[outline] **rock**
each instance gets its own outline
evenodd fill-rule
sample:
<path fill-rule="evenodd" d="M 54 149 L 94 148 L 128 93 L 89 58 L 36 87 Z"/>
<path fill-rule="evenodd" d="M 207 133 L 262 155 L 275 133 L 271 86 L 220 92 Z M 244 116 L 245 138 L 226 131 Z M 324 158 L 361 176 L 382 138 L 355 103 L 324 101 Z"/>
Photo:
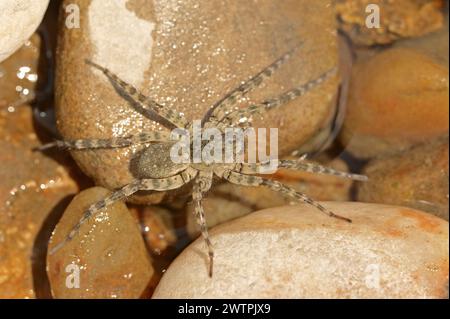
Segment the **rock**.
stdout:
<path fill-rule="evenodd" d="M 26 101 L 30 102 L 34 98 L 38 77 L 37 69 L 38 69 L 39 56 L 41 41 L 39 35 L 34 34 L 15 54 L 0 64 L 0 108 L 18 105 L 22 101 Z"/>
<path fill-rule="evenodd" d="M 204 207 L 208 226 L 211 227 L 258 210 L 290 204 L 291 200 L 286 198 L 280 194 L 264 187 L 249 187 L 239 186 L 228 183 L 224 183 L 215 187 L 204 201 Z M 353 183 L 351 180 L 337 177 L 303 172 L 284 169 L 280 169 L 277 173 L 270 176 L 270 178 L 281 182 L 297 190 L 306 194 L 317 201 L 345 201 L 350 200 L 350 189 Z M 199 229 L 193 211 L 192 205 L 189 205 L 186 213 L 187 219 L 187 230 L 191 237 L 197 237 L 199 234 Z M 348 171 L 347 165 L 340 159 L 335 159 L 324 165 L 343 171 Z"/>
<path fill-rule="evenodd" d="M 154 293 L 153 298 L 425 298 L 448 298 L 448 222 L 431 215 L 408 208 L 350 202 L 344 203 L 324 202 L 327 208 L 353 219 L 353 223 L 349 224 L 323 215 L 310 206 L 304 205 L 266 209 L 214 228 L 211 232 L 215 253 L 213 278 L 208 278 L 207 264 L 208 260 L 201 237 L 183 251 L 167 270 Z"/>
<path fill-rule="evenodd" d="M 444 6 L 444 1 L 440 0 L 398 0 L 394 1 L 386 0 L 337 0 L 336 8 L 340 29 L 350 36 L 353 42 L 359 45 L 389 44 L 399 39 L 413 37 L 417 37 L 437 30 L 442 27 L 444 19 L 442 9 Z M 379 8 L 380 24 L 378 28 L 372 28 L 368 27 L 366 22 L 367 18 L 373 15 L 374 11 L 370 5 L 375 5 Z"/>
<path fill-rule="evenodd" d="M 48 283 L 45 276 L 45 257 L 48 239 L 53 226 L 65 203 L 64 199 L 78 191 L 78 187 L 69 168 L 66 164 L 62 156 L 49 157 L 39 153 L 33 153 L 32 148 L 40 145 L 38 138 L 34 129 L 33 116 L 29 105 L 24 105 L 9 113 L 6 109 L 0 109 L 0 218 L 0 299 L 9 298 L 24 298 L 49 297 Z"/>
<path fill-rule="evenodd" d="M 52 289 L 52 293 L 55 298 L 139 298 L 145 291 L 154 272 L 137 223 L 122 201 L 108 207 L 96 216 L 94 220 L 83 225 L 75 238 L 53 254 L 48 254 L 47 259 L 48 266 L 47 271 Z M 71 202 L 57 226 L 49 244 L 49 251 L 64 239 L 73 227 L 80 219 L 84 210 L 90 205 L 102 199 L 110 192 L 106 189 L 95 187 L 86 190 L 78 194 Z M 79 284 L 77 289 L 75 278 L 69 276 L 79 274 Z"/>
<path fill-rule="evenodd" d="M 114 89 L 105 76 L 85 63 L 85 59 L 90 59 L 108 68 L 158 101 L 185 114 L 188 120 L 201 119 L 214 103 L 223 98 L 225 94 L 302 41 L 303 45 L 295 56 L 260 89 L 250 94 L 245 104 L 275 96 L 294 86 L 308 81 L 337 65 L 337 42 L 331 0 L 311 1 L 286 0 L 281 6 L 276 0 L 255 3 L 251 2 L 230 4 L 207 1 L 180 1 L 147 0 L 137 1 L 67 0 L 63 4 L 78 4 L 81 14 L 81 27 L 77 29 L 62 28 L 57 65 L 56 88 L 57 120 L 60 131 L 66 139 L 81 138 L 104 138 L 134 134 L 139 132 L 163 129 L 161 125 L 145 118 L 134 110 Z M 281 154 L 294 150 L 316 132 L 334 109 L 332 102 L 338 86 L 338 79 L 331 79 L 309 94 L 262 118 L 255 118 L 255 126 L 279 127 L 279 147 Z M 129 163 L 141 148 L 134 147 L 127 149 L 71 152 L 83 171 L 99 185 L 112 189 L 129 183 L 132 177 Z M 161 194 L 155 194 L 150 197 L 133 198 L 135 202 L 156 203 L 162 200 Z"/>
<path fill-rule="evenodd" d="M 448 133 L 449 121 L 449 85 L 448 68 L 438 63 L 429 57 L 412 50 L 396 48 L 384 51 L 365 61 L 360 61 L 356 65 L 350 91 L 347 113 L 340 141 L 346 146 L 348 151 L 361 158 L 368 158 L 387 153 L 392 153 L 409 148 L 411 145 L 418 144 Z"/>
<path fill-rule="evenodd" d="M 4 61 L 7 58 L 23 45 L 36 30 L 41 22 L 50 0 L 2 0 L 0 4 L 0 62 Z"/>
<path fill-rule="evenodd" d="M 339 61 L 339 71 L 341 80 L 339 88 L 339 92 L 336 101 L 336 107 L 335 112 L 329 114 L 328 118 L 320 129 L 303 144 L 292 153 L 305 154 L 319 153 L 330 148 L 335 140 L 341 129 L 345 118 L 346 109 L 349 85 L 352 73 L 352 67 L 354 56 L 350 41 L 344 36 L 340 34 L 338 37 Z"/>
<path fill-rule="evenodd" d="M 150 251 L 155 255 L 159 255 L 166 250 L 169 246 L 173 246 L 176 242 L 177 238 L 172 220 L 171 211 L 161 207 L 155 206 L 132 206 L 129 210 L 134 211 L 141 226 L 141 232 L 143 233 L 146 244 Z"/>
<path fill-rule="evenodd" d="M 416 38 L 408 39 L 401 41 L 396 42 L 393 46 L 395 48 L 405 48 L 410 49 L 423 54 L 433 59 L 437 63 L 444 66 L 448 69 L 449 65 L 449 26 L 448 9 L 444 27 L 439 30 L 422 37 Z"/>
<path fill-rule="evenodd" d="M 411 150 L 387 157 L 376 159 L 370 162 L 363 172 L 369 176 L 369 181 L 365 183 L 360 184 L 358 190 L 358 200 L 367 202 L 382 203 L 406 206 L 429 212 L 447 220 L 449 219 L 449 147 L 448 138 L 416 147 Z"/>

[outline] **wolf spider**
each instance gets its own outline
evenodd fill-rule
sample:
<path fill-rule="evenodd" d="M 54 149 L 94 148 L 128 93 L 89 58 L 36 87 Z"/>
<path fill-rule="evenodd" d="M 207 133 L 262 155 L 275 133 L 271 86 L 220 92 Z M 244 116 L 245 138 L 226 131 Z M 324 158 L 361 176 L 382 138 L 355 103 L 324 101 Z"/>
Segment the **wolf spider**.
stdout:
<path fill-rule="evenodd" d="M 193 182 L 192 197 L 197 221 L 208 250 L 209 262 L 208 276 L 212 276 L 214 251 L 208 232 L 202 201 L 203 195 L 210 189 L 214 176 L 237 185 L 252 186 L 265 186 L 296 201 L 308 203 L 327 215 L 348 222 L 352 220 L 333 213 L 307 196 L 279 182 L 259 176 L 261 166 L 265 164 L 261 162 L 253 164 L 242 163 L 224 164 L 202 162 L 193 164 L 175 163 L 171 160 L 170 153 L 171 143 L 170 134 L 163 132 L 144 132 L 137 135 L 104 139 L 85 139 L 65 141 L 57 141 L 39 147 L 40 151 L 55 147 L 75 150 L 94 149 L 122 148 L 138 144 L 146 145 L 138 161 L 137 170 L 138 178 L 112 193 L 102 200 L 90 206 L 64 240 L 50 252 L 51 255 L 76 236 L 81 226 L 102 209 L 115 202 L 123 200 L 139 191 L 167 191 L 177 189 L 186 184 Z M 221 100 L 215 104 L 205 116 L 202 122 L 204 128 L 214 127 L 223 132 L 226 127 L 248 126 L 252 115 L 277 108 L 305 94 L 336 74 L 335 67 L 315 79 L 285 92 L 277 97 L 240 109 L 235 108 L 239 100 L 252 90 L 256 89 L 289 59 L 295 50 L 291 50 L 229 93 Z M 86 63 L 99 70 L 107 77 L 116 89 L 130 99 L 145 111 L 156 114 L 177 128 L 192 130 L 192 124 L 183 115 L 159 103 L 144 95 L 136 88 L 122 80 L 109 70 L 91 61 L 86 61 Z M 279 160 L 278 167 L 337 176 L 362 181 L 366 180 L 365 176 L 337 171 L 314 163 L 306 162 L 304 156 L 296 160 Z"/>

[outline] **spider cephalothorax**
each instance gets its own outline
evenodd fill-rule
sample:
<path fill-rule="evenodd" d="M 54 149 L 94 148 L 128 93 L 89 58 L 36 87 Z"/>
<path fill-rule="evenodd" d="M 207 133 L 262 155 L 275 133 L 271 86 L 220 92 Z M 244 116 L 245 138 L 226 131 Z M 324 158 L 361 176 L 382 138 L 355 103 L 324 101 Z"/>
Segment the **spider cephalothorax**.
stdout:
<path fill-rule="evenodd" d="M 56 146 L 75 150 L 126 147 L 136 144 L 143 144 L 145 147 L 138 161 L 136 179 L 88 208 L 79 222 L 73 228 L 64 241 L 57 245 L 50 253 L 53 253 L 76 235 L 81 225 L 87 221 L 100 210 L 116 201 L 123 200 L 139 191 L 166 191 L 179 188 L 189 183 L 193 184 L 192 194 L 197 220 L 208 249 L 210 261 L 209 275 L 212 275 L 213 257 L 213 251 L 207 228 L 204 211 L 202 205 L 202 197 L 210 188 L 214 177 L 219 178 L 238 185 L 253 186 L 265 186 L 297 201 L 305 202 L 314 206 L 327 215 L 350 222 L 350 220 L 335 214 L 310 198 L 306 195 L 276 181 L 261 176 L 262 169 L 267 163 L 262 162 L 252 163 L 239 162 L 235 163 L 225 163 L 185 162 L 177 163 L 172 160 L 170 154 L 174 141 L 169 133 L 163 132 L 144 132 L 135 136 L 119 137 L 108 139 L 100 139 L 64 141 L 58 141 L 42 146 L 41 150 Z M 335 69 L 327 71 L 315 79 L 285 92 L 279 96 L 241 109 L 234 108 L 241 97 L 257 87 L 287 61 L 294 51 L 290 51 L 227 95 L 210 110 L 201 123 L 204 128 L 216 128 L 223 133 L 226 128 L 238 126 L 249 127 L 251 115 L 279 107 L 305 94 L 310 90 L 336 74 Z M 191 131 L 193 126 L 183 115 L 156 102 L 140 93 L 137 89 L 123 81 L 107 69 L 89 61 L 90 65 L 100 70 L 107 76 L 114 86 L 143 108 L 160 116 L 177 128 Z M 366 180 L 365 176 L 341 172 L 316 164 L 307 162 L 303 157 L 296 160 L 278 160 L 278 167 L 300 170 L 309 172 L 336 175 L 357 180 Z"/>

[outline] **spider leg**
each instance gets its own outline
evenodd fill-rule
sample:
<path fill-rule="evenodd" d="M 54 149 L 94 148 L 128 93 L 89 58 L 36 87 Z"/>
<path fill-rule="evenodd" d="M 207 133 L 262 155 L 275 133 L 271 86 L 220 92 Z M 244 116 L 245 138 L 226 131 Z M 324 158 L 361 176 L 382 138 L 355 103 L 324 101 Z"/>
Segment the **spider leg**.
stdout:
<path fill-rule="evenodd" d="M 242 119 L 245 119 L 244 124 L 253 115 L 257 113 L 261 113 L 281 106 L 299 97 L 304 95 L 308 92 L 336 74 L 337 70 L 338 69 L 334 68 L 324 73 L 317 78 L 297 87 L 285 92 L 277 97 L 270 99 L 258 104 L 254 104 L 242 109 L 233 111 L 221 119 L 218 128 L 220 129 L 242 123 Z"/>
<path fill-rule="evenodd" d="M 125 186 L 113 192 L 102 200 L 89 206 L 87 210 L 83 214 L 81 218 L 78 222 L 72 229 L 64 240 L 55 246 L 50 252 L 51 255 L 55 253 L 60 249 L 68 242 L 72 240 L 78 233 L 82 225 L 92 218 L 96 214 L 101 210 L 115 202 L 123 200 L 139 191 L 147 191 L 151 190 L 156 191 L 164 191 L 176 189 L 188 183 L 195 178 L 197 172 L 191 168 L 189 168 L 184 171 L 176 175 L 167 178 L 157 179 L 146 179 L 136 180 Z"/>
<path fill-rule="evenodd" d="M 201 172 L 195 181 L 192 196 L 194 204 L 194 211 L 197 222 L 200 228 L 201 233 L 206 245 L 208 250 L 209 262 L 209 272 L 208 270 L 209 277 L 212 277 L 213 269 L 213 265 L 214 253 L 212 244 L 210 239 L 203 206 L 202 204 L 203 194 L 204 193 L 209 190 L 212 180 L 212 175 L 206 175 Z"/>
<path fill-rule="evenodd" d="M 177 127 L 182 128 L 186 128 L 189 124 L 187 120 L 179 113 L 165 106 L 158 103 L 140 92 L 132 85 L 127 83 L 121 79 L 116 75 L 106 68 L 99 65 L 89 60 L 86 60 L 86 63 L 103 72 L 113 84 L 118 87 L 124 92 L 136 103 L 141 106 L 144 110 L 149 111 L 149 110 L 154 112 Z"/>
<path fill-rule="evenodd" d="M 310 198 L 305 194 L 298 192 L 294 189 L 279 182 L 268 179 L 263 178 L 259 176 L 246 175 L 233 171 L 225 171 L 222 176 L 228 181 L 232 183 L 237 185 L 248 186 L 265 186 L 272 190 L 280 193 L 297 201 L 300 201 L 306 203 L 315 207 L 323 213 L 329 216 L 346 221 L 351 223 L 351 220 L 345 217 L 336 214 L 330 211 L 323 206 L 319 203 Z"/>
<path fill-rule="evenodd" d="M 317 163 L 307 162 L 300 158 L 299 160 L 278 160 L 278 168 L 284 168 L 305 171 L 305 172 L 336 176 L 340 177 L 354 180 L 359 181 L 367 181 L 368 177 L 364 175 L 350 173 L 339 171 L 329 167 L 323 166 Z M 260 163 L 250 164 L 244 163 L 240 163 L 237 171 L 244 174 L 263 174 L 264 172 L 262 168 L 271 163 L 267 162 L 262 162 Z"/>
<path fill-rule="evenodd" d="M 32 150 L 37 151 L 44 151 L 53 147 L 62 148 L 72 149 L 76 150 L 89 149 L 122 148 L 127 147 L 132 145 L 149 143 L 154 142 L 166 142 L 170 141 L 170 134 L 166 132 L 151 132 L 149 133 L 141 133 L 136 135 L 125 137 L 116 137 L 108 139 L 87 139 L 69 140 L 65 141 L 59 140 L 41 146 Z"/>
<path fill-rule="evenodd" d="M 212 109 L 209 113 L 210 114 L 208 118 L 207 123 L 211 123 L 211 125 L 217 122 L 229 113 L 233 111 L 233 108 L 242 97 L 252 90 L 259 87 L 264 81 L 270 77 L 291 57 L 294 52 L 298 47 L 297 47 L 282 55 L 282 56 L 248 80 L 236 88 L 226 95 L 226 97 L 215 104 Z"/>

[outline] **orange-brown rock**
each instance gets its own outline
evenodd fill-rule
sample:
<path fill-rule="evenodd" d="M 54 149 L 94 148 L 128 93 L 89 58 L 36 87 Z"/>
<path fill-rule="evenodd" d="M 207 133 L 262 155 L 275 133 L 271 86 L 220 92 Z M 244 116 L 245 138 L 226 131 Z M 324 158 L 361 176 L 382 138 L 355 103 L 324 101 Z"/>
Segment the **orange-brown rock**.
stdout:
<path fill-rule="evenodd" d="M 274 0 L 232 3 L 193 0 L 183 1 L 147 0 L 135 1 L 69 0 L 63 5 L 76 4 L 81 8 L 81 27 L 77 29 L 62 28 L 57 65 L 56 92 L 58 126 L 64 138 L 104 138 L 134 134 L 144 131 L 162 129 L 161 125 L 145 118 L 117 93 L 105 76 L 85 63 L 85 59 L 89 59 L 108 68 L 159 102 L 184 113 L 188 120 L 202 119 L 206 112 L 228 92 L 297 45 L 303 43 L 295 55 L 261 88 L 251 93 L 241 106 L 276 96 L 286 90 L 315 78 L 338 64 L 336 30 L 331 0 L 309 1 L 288 0 L 281 2 Z M 306 95 L 260 118 L 255 118 L 255 126 L 279 127 L 279 146 L 281 154 L 293 150 L 303 143 L 319 129 L 333 111 L 332 102 L 338 86 L 338 78 L 333 78 Z M 131 182 L 130 162 L 140 148 L 133 147 L 127 149 L 72 152 L 73 156 L 83 171 L 100 185 L 112 189 Z M 163 200 L 160 193 L 145 198 L 145 202 L 155 203 Z"/>
<path fill-rule="evenodd" d="M 129 210 L 135 213 L 148 248 L 154 255 L 159 255 L 169 247 L 174 245 L 177 239 L 170 211 L 164 208 L 156 206 L 132 206 Z"/>
<path fill-rule="evenodd" d="M 354 43 L 361 45 L 388 44 L 402 38 L 417 37 L 437 30 L 442 27 L 444 19 L 442 9 L 444 5 L 444 1 L 440 0 L 398 0 L 394 1 L 386 0 L 338 0 L 336 6 L 337 13 L 341 29 L 348 34 Z M 373 5 L 375 5 L 379 8 L 380 26 L 369 28 L 366 22 L 374 12 Z"/>
<path fill-rule="evenodd" d="M 384 51 L 365 61 L 361 61 L 356 65 L 351 83 L 347 114 L 341 136 L 341 140 L 350 152 L 358 157 L 367 158 L 408 148 L 412 145 L 427 141 L 438 136 L 448 133 L 449 121 L 449 84 L 448 67 L 440 64 L 430 57 L 412 50 L 399 48 Z"/>
<path fill-rule="evenodd" d="M 47 255 L 47 271 L 51 285 L 52 293 L 55 298 L 139 298 L 145 291 L 153 275 L 153 269 L 138 224 L 123 202 L 117 202 L 103 210 L 82 226 L 73 240 L 68 242 L 60 249 Z M 78 194 L 72 201 L 64 213 L 55 230 L 49 245 L 49 251 L 64 240 L 72 228 L 80 219 L 84 211 L 90 205 L 102 199 L 110 192 L 106 189 L 95 187 L 86 190 Z"/>

